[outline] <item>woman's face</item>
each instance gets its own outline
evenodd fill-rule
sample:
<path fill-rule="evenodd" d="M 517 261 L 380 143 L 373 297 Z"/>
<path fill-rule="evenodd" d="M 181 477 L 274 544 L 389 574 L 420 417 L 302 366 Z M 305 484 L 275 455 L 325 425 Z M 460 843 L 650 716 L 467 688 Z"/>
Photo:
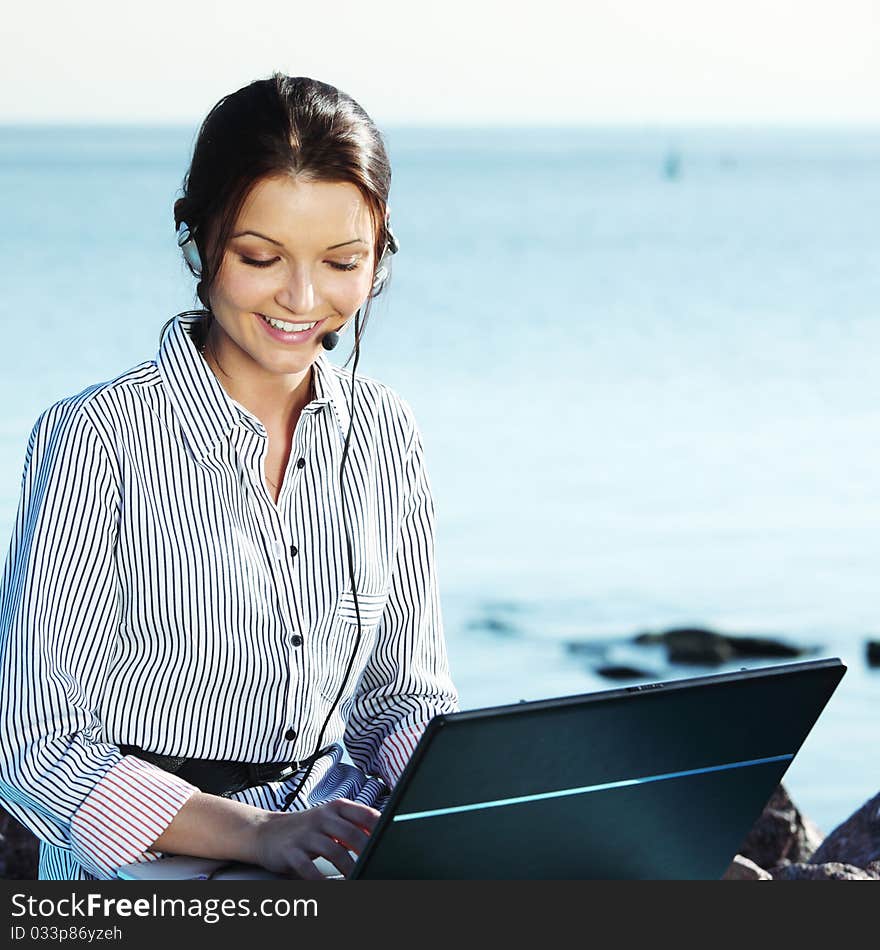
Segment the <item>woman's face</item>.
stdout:
<path fill-rule="evenodd" d="M 320 352 L 323 335 L 343 326 L 364 302 L 372 286 L 374 236 L 369 209 L 358 188 L 349 182 L 333 183 L 296 180 L 286 176 L 261 179 L 249 193 L 234 226 L 209 297 L 214 318 L 211 346 L 222 358 L 223 366 L 238 375 L 245 373 L 293 375 L 305 372 Z"/>

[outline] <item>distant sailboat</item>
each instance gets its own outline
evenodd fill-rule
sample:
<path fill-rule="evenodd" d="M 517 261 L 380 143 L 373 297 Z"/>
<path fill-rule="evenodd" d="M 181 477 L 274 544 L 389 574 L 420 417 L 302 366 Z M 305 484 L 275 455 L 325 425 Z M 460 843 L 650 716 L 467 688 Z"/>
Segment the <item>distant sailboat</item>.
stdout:
<path fill-rule="evenodd" d="M 664 164 L 664 176 L 670 180 L 675 180 L 680 176 L 681 164 L 681 155 L 676 151 L 670 151 L 667 155 Z"/>

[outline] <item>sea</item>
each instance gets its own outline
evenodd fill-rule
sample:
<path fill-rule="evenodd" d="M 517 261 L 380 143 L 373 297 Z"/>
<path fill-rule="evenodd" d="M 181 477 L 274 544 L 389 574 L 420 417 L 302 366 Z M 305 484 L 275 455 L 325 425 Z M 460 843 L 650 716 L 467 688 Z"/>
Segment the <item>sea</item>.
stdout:
<path fill-rule="evenodd" d="M 670 665 L 662 651 L 632 642 L 637 633 L 695 626 L 733 635 L 768 636 L 805 649 L 804 658 L 841 657 L 849 670 L 783 780 L 797 806 L 827 833 L 880 789 L 880 671 L 867 665 L 866 641 L 880 638 L 880 228 L 880 128 L 781 127 L 384 128 L 393 168 L 391 218 L 401 246 L 387 291 L 375 301 L 357 370 L 392 385 L 412 406 L 422 432 L 437 515 L 437 563 L 450 665 L 464 709 L 506 704 L 774 664 L 776 659 L 693 666 Z M 0 376 L 0 536 L 9 544 L 28 434 L 39 413 L 53 402 L 154 356 L 164 321 L 195 303 L 194 285 L 176 249 L 172 213 L 198 127 L 0 126 L 0 189 L 2 266 Z M 606 663 L 632 666 L 643 675 L 611 682 L 596 671 Z M 345 362 L 350 335 L 332 358 Z"/>

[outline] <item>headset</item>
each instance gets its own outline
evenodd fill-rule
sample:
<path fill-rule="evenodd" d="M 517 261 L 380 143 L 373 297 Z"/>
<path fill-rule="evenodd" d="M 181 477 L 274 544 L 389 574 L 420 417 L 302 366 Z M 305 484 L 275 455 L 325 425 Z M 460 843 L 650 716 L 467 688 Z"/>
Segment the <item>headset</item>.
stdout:
<path fill-rule="evenodd" d="M 321 751 L 321 740 L 348 682 L 361 640 L 362 632 L 361 619 L 354 572 L 351 530 L 345 505 L 343 476 L 348 455 L 355 415 L 355 374 L 359 359 L 359 347 L 361 332 L 361 307 L 353 316 L 355 326 L 354 357 L 351 374 L 351 408 L 349 424 L 342 452 L 339 473 L 340 490 L 349 574 L 357 622 L 357 637 L 342 680 L 340 688 L 320 731 L 314 753 L 306 759 L 309 763 L 304 774 L 293 791 L 286 795 L 285 804 L 281 811 L 288 811 L 306 782 Z M 381 293 L 390 275 L 391 269 L 391 256 L 399 251 L 399 242 L 392 231 L 389 218 L 386 214 L 385 228 L 386 240 L 365 306 L 365 316 L 369 314 L 371 300 Z M 193 231 L 186 222 L 181 221 L 177 230 L 177 244 L 192 272 L 197 276 L 201 276 L 202 262 Z M 322 338 L 321 342 L 324 349 L 330 351 L 336 347 L 340 338 L 339 331 L 328 331 Z M 347 322 L 339 329 L 344 332 Z"/>

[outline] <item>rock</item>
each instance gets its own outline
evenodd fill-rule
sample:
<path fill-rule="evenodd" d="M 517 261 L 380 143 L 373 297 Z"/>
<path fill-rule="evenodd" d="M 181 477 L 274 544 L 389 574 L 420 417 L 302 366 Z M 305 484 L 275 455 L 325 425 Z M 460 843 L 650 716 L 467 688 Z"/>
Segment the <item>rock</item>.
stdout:
<path fill-rule="evenodd" d="M 737 854 L 721 879 L 730 881 L 773 880 L 772 875 L 749 859 Z"/>
<path fill-rule="evenodd" d="M 706 665 L 718 665 L 739 657 L 750 657 L 793 658 L 812 652 L 813 648 L 800 647 L 773 638 L 746 636 L 730 636 L 706 629 L 696 628 L 672 628 L 662 633 L 642 633 L 633 638 L 633 642 L 642 645 L 662 643 L 666 645 L 669 662 Z"/>
<path fill-rule="evenodd" d="M 838 880 L 842 881 L 861 880 L 880 880 L 880 875 L 854 865 L 837 862 L 819 863 L 798 863 L 772 869 L 770 873 L 773 880 L 791 881 L 796 880 Z"/>
<path fill-rule="evenodd" d="M 0 879 L 29 880 L 36 880 L 38 875 L 39 840 L 14 818 L 0 809 Z"/>
<path fill-rule="evenodd" d="M 738 850 L 739 854 L 749 859 L 762 868 L 772 868 L 809 861 L 822 842 L 822 833 L 810 820 L 803 816 L 792 802 L 783 786 L 779 785 L 767 803 L 762 813 Z"/>
<path fill-rule="evenodd" d="M 626 680 L 631 679 L 650 679 L 655 678 L 654 674 L 632 667 L 624 665 L 605 665 L 595 669 L 596 673 L 606 678 Z"/>
<path fill-rule="evenodd" d="M 711 665 L 718 665 L 733 658 L 734 652 L 727 637 L 714 632 L 697 628 L 682 628 L 667 631 L 664 636 L 669 662 L 676 663 Z"/>
<path fill-rule="evenodd" d="M 866 868 L 873 862 L 880 861 L 880 793 L 878 793 L 829 834 L 810 859 L 812 863 L 840 862 L 854 865 L 861 868 Z"/>
<path fill-rule="evenodd" d="M 791 658 L 800 656 L 813 650 L 796 646 L 771 638 L 738 636 L 727 638 L 736 656 L 759 657 Z"/>
<path fill-rule="evenodd" d="M 880 641 L 867 640 L 866 645 L 866 660 L 868 665 L 872 667 L 876 667 L 880 666 Z"/>
<path fill-rule="evenodd" d="M 632 639 L 634 643 L 642 645 L 647 645 L 660 643 L 664 642 L 664 634 L 655 632 L 644 632 L 637 635 Z"/>

